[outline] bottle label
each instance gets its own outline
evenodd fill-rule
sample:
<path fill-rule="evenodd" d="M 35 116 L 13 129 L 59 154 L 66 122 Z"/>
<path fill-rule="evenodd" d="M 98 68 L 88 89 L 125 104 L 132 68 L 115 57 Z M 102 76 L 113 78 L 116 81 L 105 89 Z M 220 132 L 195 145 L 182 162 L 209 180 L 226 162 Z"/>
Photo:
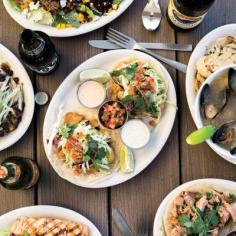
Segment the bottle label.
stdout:
<path fill-rule="evenodd" d="M 5 179 L 7 177 L 8 173 L 8 171 L 6 167 L 2 166 L 0 166 L 0 179 Z"/>
<path fill-rule="evenodd" d="M 12 184 L 18 181 L 21 175 L 21 171 L 18 165 L 15 164 L 10 162 L 6 162 L 8 163 L 4 163 L 4 168 L 7 169 L 6 175 L 4 179 L 3 180 L 5 184 Z"/>
<path fill-rule="evenodd" d="M 178 10 L 175 6 L 174 1 L 175 0 L 170 0 L 170 2 L 168 8 L 168 14 L 169 18 L 174 25 L 180 28 L 185 29 L 190 29 L 194 28 L 200 24 L 203 20 L 205 16 L 207 13 L 204 14 L 204 15 L 197 17 L 192 17 L 184 15 L 180 12 Z"/>

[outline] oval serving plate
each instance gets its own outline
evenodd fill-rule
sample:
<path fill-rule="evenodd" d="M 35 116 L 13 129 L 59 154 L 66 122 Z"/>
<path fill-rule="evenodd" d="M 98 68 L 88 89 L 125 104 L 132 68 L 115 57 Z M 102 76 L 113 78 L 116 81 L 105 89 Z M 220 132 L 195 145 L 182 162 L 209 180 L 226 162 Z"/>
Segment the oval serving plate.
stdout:
<path fill-rule="evenodd" d="M 196 94 L 194 90 L 194 80 L 196 72 L 196 64 L 199 59 L 205 55 L 206 51 L 207 48 L 217 39 L 226 36 L 231 36 L 236 37 L 236 24 L 228 24 L 215 29 L 202 38 L 195 48 L 190 58 L 188 65 L 186 76 L 186 83 L 185 81 L 186 89 L 186 94 L 189 107 L 192 116 L 195 121 L 195 112 L 194 107 L 196 96 Z"/>
<path fill-rule="evenodd" d="M 234 191 L 235 193 L 236 187 L 236 182 L 220 179 L 214 179 L 208 178 L 210 179 L 200 179 L 188 182 L 181 185 L 176 188 L 169 193 L 164 199 L 161 203 L 156 213 L 154 221 L 153 230 L 153 236 L 165 236 L 164 232 L 163 223 L 163 218 L 165 214 L 166 209 L 170 201 L 172 201 L 178 194 L 192 186 L 199 185 L 208 185 L 218 187 L 222 189 L 224 189 L 228 191 Z"/>
<path fill-rule="evenodd" d="M 166 142 L 172 129 L 174 123 L 176 111 L 175 104 L 176 106 L 176 94 L 174 85 L 170 76 L 166 69 L 158 61 L 146 54 L 131 50 L 116 50 L 115 53 L 112 51 L 105 52 L 91 58 L 79 66 L 65 79 L 56 92 L 50 104 L 45 118 L 43 130 L 44 147 L 48 158 L 55 171 L 63 178 L 76 185 L 89 188 L 101 188 L 116 185 L 131 179 L 147 167 L 156 157 Z M 133 57 L 151 62 L 154 66 L 156 65 L 161 69 L 168 84 L 168 101 L 174 105 L 172 106 L 167 106 L 158 125 L 152 133 L 150 142 L 143 148 L 139 150 L 135 150 L 134 152 L 136 164 L 134 172 L 130 174 L 123 174 L 120 172 L 114 172 L 109 175 L 90 182 L 86 181 L 80 176 L 73 176 L 66 166 L 56 165 L 52 158 L 48 155 L 47 148 L 47 140 L 58 115 L 59 109 L 62 103 L 61 101 L 65 101 L 64 106 L 64 111 L 77 111 L 79 104 L 76 95 L 78 80 L 78 76 L 81 71 L 91 68 L 101 68 L 110 71 L 116 62 L 129 58 L 133 58 Z"/>
<path fill-rule="evenodd" d="M 55 206 L 39 205 L 37 206 L 33 206 L 21 208 L 12 211 L 1 216 L 0 217 L 0 228 L 3 229 L 7 228 L 18 218 L 22 216 L 31 217 L 47 217 L 60 219 L 64 220 L 73 221 L 77 223 L 82 223 L 88 226 L 90 235 L 93 236 L 101 236 L 101 234 L 93 223 L 83 216 L 76 212 L 75 211 L 60 207 Z"/>
<path fill-rule="evenodd" d="M 120 5 L 119 9 L 113 12 L 112 12 L 105 16 L 100 17 L 98 20 L 83 24 L 77 29 L 73 28 L 63 29 L 57 29 L 54 27 L 30 22 L 30 21 L 25 18 L 19 13 L 13 10 L 10 6 L 8 2 L 8 0 L 3 0 L 4 5 L 7 11 L 12 18 L 23 27 L 26 28 L 33 30 L 41 31 L 47 34 L 52 37 L 69 37 L 73 36 L 80 35 L 87 33 L 102 27 L 107 24 L 114 20 L 118 17 L 131 5 L 134 0 L 124 0 Z"/>
<path fill-rule="evenodd" d="M 0 137 L 0 151 L 1 151 L 9 147 L 14 144 L 24 135 L 28 128 L 32 120 L 34 112 L 34 108 L 35 104 L 34 99 L 34 93 L 32 84 L 30 79 L 26 71 L 21 63 L 13 53 L 9 51 L 6 47 L 1 44 L 0 45 L 0 62 L 7 62 L 10 66 L 14 73 L 14 76 L 19 77 L 21 83 L 22 81 L 23 85 L 23 89 L 25 106 L 23 113 L 22 119 L 17 128 L 17 129 L 11 132 L 5 136 L 4 137 Z"/>

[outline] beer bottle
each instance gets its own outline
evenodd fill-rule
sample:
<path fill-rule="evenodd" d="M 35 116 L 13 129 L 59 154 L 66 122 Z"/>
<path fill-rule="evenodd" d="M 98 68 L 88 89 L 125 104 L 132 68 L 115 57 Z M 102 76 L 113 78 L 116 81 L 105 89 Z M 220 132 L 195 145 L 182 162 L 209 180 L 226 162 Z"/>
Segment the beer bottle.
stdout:
<path fill-rule="evenodd" d="M 48 36 L 44 33 L 39 31 L 34 31 L 27 29 L 22 32 L 20 40 L 18 47 L 20 56 L 24 64 L 31 70 L 39 74 L 44 75 L 50 74 L 52 72 L 56 69 L 59 63 L 59 56 L 55 49 L 55 48 L 52 42 Z"/>
<path fill-rule="evenodd" d="M 34 186 L 38 181 L 40 173 L 39 174 L 39 169 L 36 163 L 31 160 L 27 158 L 17 157 L 8 157 L 0 166 L 0 184 L 7 189 L 12 190 L 17 190 L 21 189 L 25 190 L 30 188 Z"/>
<path fill-rule="evenodd" d="M 208 11 L 210 7 L 214 2 L 214 0 L 170 0 L 169 5 L 167 11 L 167 18 L 169 22 L 174 28 L 184 30 L 190 30 L 196 27 L 202 22 Z"/>

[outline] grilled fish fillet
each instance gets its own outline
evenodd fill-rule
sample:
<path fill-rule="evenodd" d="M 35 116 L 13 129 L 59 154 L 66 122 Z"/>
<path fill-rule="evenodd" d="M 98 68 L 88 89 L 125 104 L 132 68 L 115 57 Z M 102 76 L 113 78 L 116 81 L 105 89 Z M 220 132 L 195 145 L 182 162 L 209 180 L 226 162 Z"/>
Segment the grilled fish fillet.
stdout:
<path fill-rule="evenodd" d="M 85 224 L 71 222 L 64 220 L 48 218 L 37 218 L 21 217 L 15 221 L 11 227 L 11 231 L 14 235 L 19 236 L 23 236 L 27 234 L 31 236 L 89 236 L 88 228 Z"/>

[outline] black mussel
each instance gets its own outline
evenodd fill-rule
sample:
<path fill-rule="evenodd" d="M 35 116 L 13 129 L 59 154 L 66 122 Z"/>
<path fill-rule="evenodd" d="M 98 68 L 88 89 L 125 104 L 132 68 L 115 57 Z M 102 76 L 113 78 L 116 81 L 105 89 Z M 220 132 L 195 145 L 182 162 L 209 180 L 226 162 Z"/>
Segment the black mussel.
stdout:
<path fill-rule="evenodd" d="M 215 118 L 222 110 L 226 104 L 227 100 L 227 90 L 221 90 L 217 95 L 217 96 L 214 94 L 212 94 L 211 88 L 209 84 L 205 84 L 203 88 L 201 93 L 200 100 L 201 112 L 203 116 L 204 117 L 211 120 Z"/>
<path fill-rule="evenodd" d="M 235 94 L 236 94 L 236 70 L 234 68 L 230 68 L 228 74 L 228 85 L 230 90 Z"/>
<path fill-rule="evenodd" d="M 235 147 L 231 149 L 230 152 L 232 155 L 236 155 L 236 147 Z"/>
<path fill-rule="evenodd" d="M 224 124 L 218 129 L 217 130 L 214 135 L 213 134 L 212 140 L 214 143 L 223 144 L 227 144 L 232 142 L 234 138 L 235 129 L 235 125 L 236 121 L 230 121 Z"/>

